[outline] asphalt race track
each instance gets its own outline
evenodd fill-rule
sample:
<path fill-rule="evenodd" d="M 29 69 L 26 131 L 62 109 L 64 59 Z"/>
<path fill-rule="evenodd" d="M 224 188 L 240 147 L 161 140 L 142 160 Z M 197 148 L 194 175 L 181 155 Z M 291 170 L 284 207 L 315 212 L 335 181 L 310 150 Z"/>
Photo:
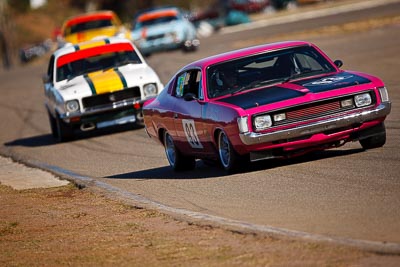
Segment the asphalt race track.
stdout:
<path fill-rule="evenodd" d="M 250 226 L 255 225 L 267 230 L 280 229 L 289 233 L 307 233 L 339 239 L 351 239 L 393 243 L 400 252 L 400 46 L 400 0 L 393 3 L 361 10 L 286 23 L 244 30 L 238 29 L 233 33 L 221 32 L 201 40 L 200 49 L 195 53 L 172 52 L 155 54 L 148 58 L 148 63 L 154 67 L 165 84 L 180 67 L 194 60 L 233 49 L 265 42 L 298 39 L 314 42 L 333 59 L 340 59 L 344 61 L 343 69 L 356 70 L 370 73 L 380 77 L 385 81 L 392 104 L 392 111 L 386 121 L 387 143 L 383 148 L 363 152 L 360 143 L 350 143 L 340 148 L 285 161 L 265 161 L 253 164 L 239 174 L 227 175 L 220 168 L 206 166 L 199 160 L 196 170 L 177 174 L 170 169 L 161 146 L 148 138 L 143 128 L 126 127 L 83 135 L 73 141 L 65 143 L 56 143 L 51 136 L 47 115 L 43 104 L 44 98 L 41 77 L 47 66 L 46 60 L 35 62 L 27 67 L 17 67 L 9 71 L 0 70 L 0 143 L 0 153 L 31 164 L 36 164 L 57 171 L 92 178 L 96 183 L 118 189 L 170 210 L 195 214 Z M 367 22 L 390 21 L 381 25 Z M 342 25 L 358 25 L 350 30 Z M 329 31 L 338 28 L 342 30 Z"/>

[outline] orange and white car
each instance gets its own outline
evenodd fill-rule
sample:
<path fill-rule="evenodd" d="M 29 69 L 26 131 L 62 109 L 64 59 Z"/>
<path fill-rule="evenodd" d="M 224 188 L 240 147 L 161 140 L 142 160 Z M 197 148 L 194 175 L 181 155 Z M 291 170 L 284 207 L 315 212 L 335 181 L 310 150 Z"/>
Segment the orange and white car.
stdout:
<path fill-rule="evenodd" d="M 95 12 L 85 13 L 70 18 L 64 22 L 61 32 L 62 36 L 59 46 L 60 47 L 66 43 L 70 43 L 75 44 L 87 41 L 95 38 L 104 37 L 110 37 L 115 36 L 130 39 L 130 32 L 125 28 L 116 14 L 112 11 L 97 11 Z"/>

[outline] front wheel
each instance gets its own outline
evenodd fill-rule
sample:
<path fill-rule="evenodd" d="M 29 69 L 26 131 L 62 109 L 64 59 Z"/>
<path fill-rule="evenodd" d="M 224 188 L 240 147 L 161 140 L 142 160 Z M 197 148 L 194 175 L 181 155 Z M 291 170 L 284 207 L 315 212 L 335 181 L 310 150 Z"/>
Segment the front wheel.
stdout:
<path fill-rule="evenodd" d="M 55 118 L 51 115 L 49 111 L 47 111 L 49 120 L 50 128 L 51 128 L 52 136 L 57 139 L 58 137 L 57 122 Z"/>
<path fill-rule="evenodd" d="M 380 132 L 377 134 L 373 136 L 363 139 L 359 140 L 360 143 L 363 148 L 363 149 L 367 150 L 368 149 L 372 149 L 376 148 L 381 147 L 386 143 L 386 130 L 384 124 L 383 124 L 378 127 Z"/>
<path fill-rule="evenodd" d="M 72 127 L 68 125 L 58 116 L 56 118 L 57 134 L 58 132 L 57 140 L 60 142 L 68 141 L 72 139 L 74 135 Z"/>
<path fill-rule="evenodd" d="M 224 169 L 229 172 L 232 172 L 237 170 L 239 166 L 238 167 L 239 156 L 236 151 L 235 151 L 226 134 L 222 131 L 218 134 L 218 152 L 220 161 Z"/>
<path fill-rule="evenodd" d="M 195 168 L 195 158 L 190 156 L 184 156 L 176 147 L 170 134 L 166 131 L 165 130 L 164 137 L 164 146 L 166 155 L 170 165 L 175 171 L 192 170 Z"/>

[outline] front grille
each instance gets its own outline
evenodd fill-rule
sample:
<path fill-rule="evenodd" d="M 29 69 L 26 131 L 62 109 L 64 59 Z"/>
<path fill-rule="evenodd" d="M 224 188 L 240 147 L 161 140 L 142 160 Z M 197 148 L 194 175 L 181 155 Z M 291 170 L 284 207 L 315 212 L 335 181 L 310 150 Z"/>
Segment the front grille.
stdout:
<path fill-rule="evenodd" d="M 165 34 L 157 34 L 159 35 L 147 36 L 146 40 L 147 39 L 149 41 L 155 40 L 158 39 L 164 38 Z"/>
<path fill-rule="evenodd" d="M 322 116 L 337 112 L 341 110 L 340 102 L 339 101 L 336 101 L 332 102 L 326 103 L 318 105 L 306 107 L 299 109 L 288 111 L 286 114 L 287 121 L 290 122 L 300 120 L 304 120 Z"/>
<path fill-rule="evenodd" d="M 92 108 L 126 100 L 136 98 L 141 96 L 140 89 L 139 87 L 131 87 L 133 88 L 129 88 L 122 90 L 109 93 L 101 94 L 83 98 L 82 101 L 83 106 L 85 109 L 90 108 Z"/>
<path fill-rule="evenodd" d="M 352 98 L 352 95 L 343 97 L 322 101 L 317 102 L 295 107 L 289 108 L 285 110 L 280 110 L 273 113 L 271 115 L 283 113 L 287 114 L 286 115 L 286 119 L 281 121 L 273 122 L 273 125 L 276 126 L 284 125 L 323 117 L 351 110 L 357 108 L 354 106 L 345 108 L 341 107 L 341 101 L 347 99 Z M 374 105 L 376 101 L 374 97 L 372 97 L 372 104 L 370 105 Z M 372 96 L 374 95 L 371 93 Z"/>

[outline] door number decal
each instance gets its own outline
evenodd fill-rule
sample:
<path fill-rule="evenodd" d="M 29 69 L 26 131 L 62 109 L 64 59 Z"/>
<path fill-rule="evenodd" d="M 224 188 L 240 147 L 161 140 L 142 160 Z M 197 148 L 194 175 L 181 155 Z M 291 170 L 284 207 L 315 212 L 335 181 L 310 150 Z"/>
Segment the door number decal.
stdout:
<path fill-rule="evenodd" d="M 189 120 L 183 119 L 182 122 L 183 128 L 187 139 L 189 143 L 192 148 L 203 148 L 196 131 L 194 120 Z"/>

